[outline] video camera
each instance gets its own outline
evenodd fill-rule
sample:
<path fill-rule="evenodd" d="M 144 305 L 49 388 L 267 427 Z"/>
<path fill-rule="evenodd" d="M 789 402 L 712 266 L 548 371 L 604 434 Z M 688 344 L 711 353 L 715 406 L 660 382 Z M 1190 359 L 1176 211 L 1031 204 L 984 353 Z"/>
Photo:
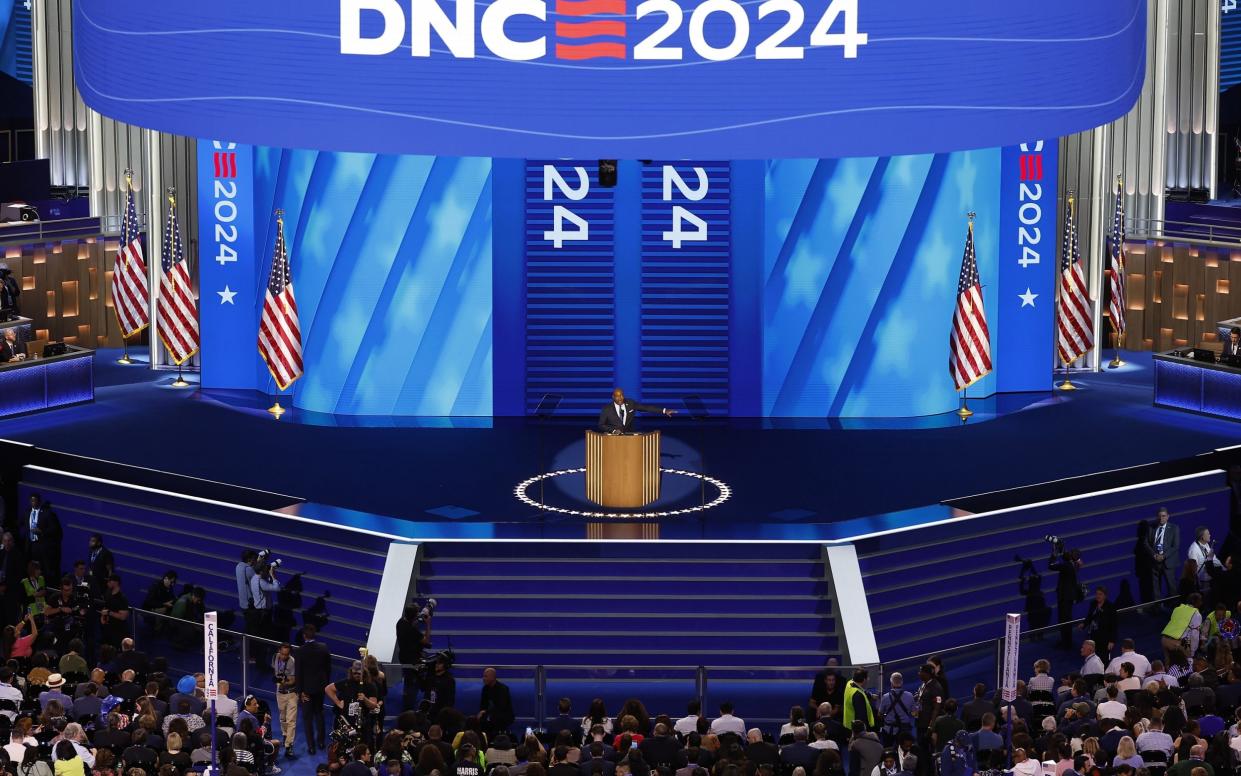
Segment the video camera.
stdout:
<path fill-rule="evenodd" d="M 1044 535 L 1043 540 L 1048 543 L 1052 544 L 1053 552 L 1057 554 L 1063 554 L 1065 547 L 1063 540 L 1056 535 L 1048 534 L 1049 535 Z"/>
<path fill-rule="evenodd" d="M 417 615 L 417 622 L 424 623 L 432 617 L 437 607 L 437 601 L 433 598 L 429 598 L 424 602 Z"/>
<path fill-rule="evenodd" d="M 257 558 L 256 562 L 258 566 L 269 565 L 274 572 L 284 562 L 279 558 L 272 558 L 272 551 L 269 549 L 262 549 L 257 554 Z"/>
<path fill-rule="evenodd" d="M 420 680 L 434 673 L 434 666 L 439 662 L 443 661 L 447 669 L 451 669 L 455 662 L 455 653 L 450 647 L 442 650 L 426 655 L 414 665 L 413 670 Z"/>

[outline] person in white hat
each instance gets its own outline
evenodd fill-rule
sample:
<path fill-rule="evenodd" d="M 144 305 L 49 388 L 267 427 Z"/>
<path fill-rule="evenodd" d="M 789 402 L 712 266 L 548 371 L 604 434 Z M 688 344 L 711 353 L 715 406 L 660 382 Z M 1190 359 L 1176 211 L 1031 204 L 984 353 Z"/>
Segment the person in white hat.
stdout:
<path fill-rule="evenodd" d="M 48 689 L 39 695 L 39 701 L 41 709 L 46 709 L 48 703 L 54 700 L 60 702 L 64 708 L 71 708 L 73 704 L 73 699 L 64 693 L 63 690 L 65 683 L 64 677 L 59 673 L 53 673 L 48 676 L 47 685 Z"/>

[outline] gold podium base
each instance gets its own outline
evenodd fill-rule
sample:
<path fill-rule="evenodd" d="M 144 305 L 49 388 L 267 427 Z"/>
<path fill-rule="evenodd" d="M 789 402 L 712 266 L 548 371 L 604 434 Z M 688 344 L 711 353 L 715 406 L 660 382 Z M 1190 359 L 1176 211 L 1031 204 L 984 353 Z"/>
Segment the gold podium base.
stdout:
<path fill-rule="evenodd" d="M 588 429 L 586 433 L 586 498 L 592 502 L 608 508 L 636 508 L 645 506 L 660 498 L 660 431 L 638 434 L 606 434 Z"/>

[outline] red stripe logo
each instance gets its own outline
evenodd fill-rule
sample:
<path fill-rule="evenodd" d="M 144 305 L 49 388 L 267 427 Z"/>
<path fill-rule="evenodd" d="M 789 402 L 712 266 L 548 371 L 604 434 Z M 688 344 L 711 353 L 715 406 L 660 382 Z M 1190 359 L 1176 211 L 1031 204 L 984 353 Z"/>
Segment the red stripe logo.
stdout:
<path fill-rule="evenodd" d="M 233 178 L 237 177 L 237 171 L 236 154 L 232 152 L 220 152 L 218 151 L 213 153 L 214 177 L 219 178 Z"/>
<path fill-rule="evenodd" d="M 555 37 L 563 41 L 575 41 L 570 43 L 556 42 L 554 55 L 557 59 L 578 61 L 598 58 L 627 59 L 627 51 L 625 43 L 626 23 L 622 18 L 590 19 L 597 16 L 623 16 L 626 12 L 626 0 L 556 0 L 555 9 L 556 15 L 569 18 L 555 23 Z M 600 41 L 580 43 L 576 41 L 597 37 L 616 38 L 620 41 Z"/>
<path fill-rule="evenodd" d="M 1034 181 L 1041 180 L 1044 174 L 1043 169 L 1043 158 L 1042 154 L 1027 154 L 1019 157 L 1020 171 L 1020 180 L 1025 181 Z"/>

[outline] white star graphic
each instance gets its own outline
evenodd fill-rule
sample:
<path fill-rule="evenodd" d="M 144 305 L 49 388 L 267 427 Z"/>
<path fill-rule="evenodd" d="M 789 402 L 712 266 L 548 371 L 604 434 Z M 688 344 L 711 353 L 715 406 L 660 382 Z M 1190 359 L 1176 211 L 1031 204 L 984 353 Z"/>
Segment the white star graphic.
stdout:
<path fill-rule="evenodd" d="M 1029 287 L 1024 294 L 1019 294 L 1018 296 L 1022 301 L 1022 307 L 1029 306 L 1034 308 L 1034 300 L 1040 295 L 1036 293 L 1033 293 Z"/>
<path fill-rule="evenodd" d="M 223 291 L 216 292 L 220 297 L 220 304 L 234 304 L 234 298 L 238 292 L 230 290 L 227 283 Z"/>

